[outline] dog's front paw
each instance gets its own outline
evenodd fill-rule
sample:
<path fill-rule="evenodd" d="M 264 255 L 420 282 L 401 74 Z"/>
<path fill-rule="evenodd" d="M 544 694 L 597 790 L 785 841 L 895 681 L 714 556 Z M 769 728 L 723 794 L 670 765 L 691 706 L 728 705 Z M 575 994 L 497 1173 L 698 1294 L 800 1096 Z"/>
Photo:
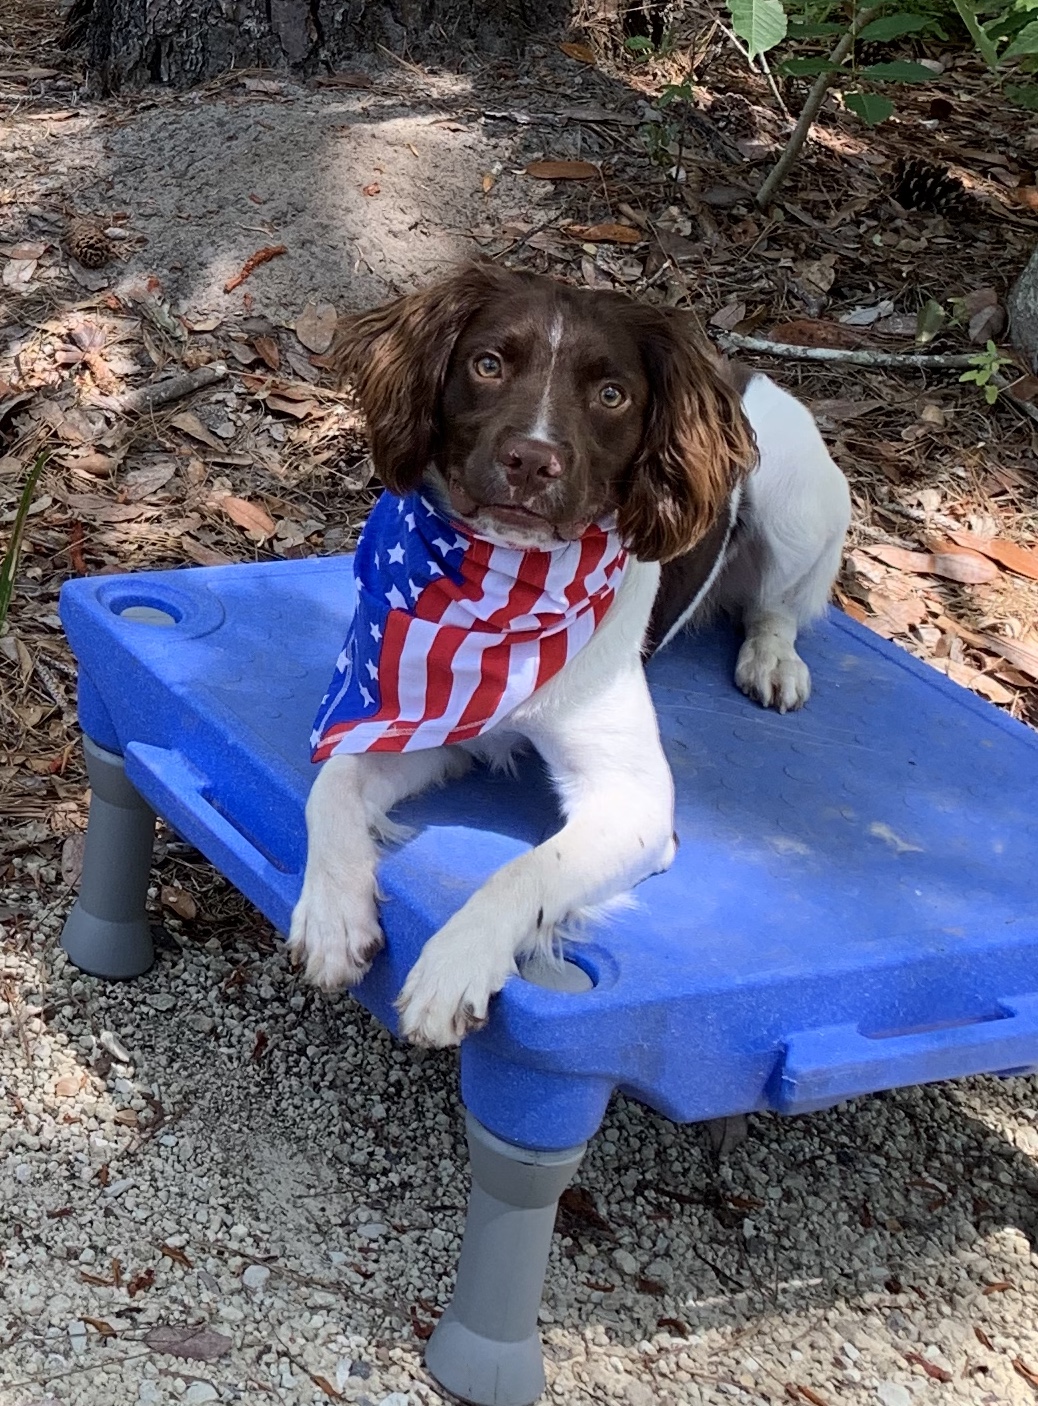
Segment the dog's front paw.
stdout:
<path fill-rule="evenodd" d="M 294 959 L 304 964 L 307 980 L 326 991 L 335 991 L 360 983 L 385 941 L 378 918 L 374 885 L 369 882 L 353 883 L 321 871 L 313 873 L 308 867 L 301 896 L 293 912 L 287 947 Z"/>
<path fill-rule="evenodd" d="M 740 651 L 735 672 L 735 682 L 744 693 L 767 707 L 774 707 L 781 713 L 798 709 L 806 703 L 811 694 L 811 680 L 809 670 L 791 645 L 770 635 L 747 638 Z"/>
<path fill-rule="evenodd" d="M 510 950 L 506 955 L 494 955 L 486 933 L 482 934 L 482 942 L 471 942 L 460 913 L 427 943 L 411 972 L 396 1002 L 400 1034 L 418 1046 L 445 1047 L 458 1045 L 466 1035 L 483 1027 L 487 1023 L 489 1002 L 517 969 Z"/>

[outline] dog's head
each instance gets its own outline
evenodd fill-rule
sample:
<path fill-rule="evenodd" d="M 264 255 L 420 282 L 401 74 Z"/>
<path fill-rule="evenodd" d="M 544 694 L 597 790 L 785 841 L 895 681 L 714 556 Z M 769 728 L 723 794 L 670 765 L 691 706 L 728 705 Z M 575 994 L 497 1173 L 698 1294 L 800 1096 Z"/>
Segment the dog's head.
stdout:
<path fill-rule="evenodd" d="M 415 489 L 430 469 L 440 476 L 453 513 L 478 535 L 517 546 L 541 546 L 581 536 L 590 524 L 612 514 L 629 549 L 642 560 L 666 560 L 690 548 L 712 523 L 734 484 L 754 462 L 755 450 L 738 393 L 688 317 L 671 311 L 640 305 L 619 294 L 576 290 L 546 278 L 479 264 L 457 270 L 447 281 L 343 322 L 335 351 L 336 364 L 354 383 L 368 424 L 375 470 L 389 491 L 402 494 Z"/>

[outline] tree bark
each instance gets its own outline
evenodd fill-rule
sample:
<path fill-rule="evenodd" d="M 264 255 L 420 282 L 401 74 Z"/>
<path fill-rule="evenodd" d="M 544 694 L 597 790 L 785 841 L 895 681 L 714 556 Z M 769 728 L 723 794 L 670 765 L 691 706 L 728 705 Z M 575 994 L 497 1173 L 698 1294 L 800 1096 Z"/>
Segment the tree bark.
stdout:
<path fill-rule="evenodd" d="M 1030 260 L 1019 277 L 1010 294 L 1008 302 L 1011 335 L 1014 346 L 1026 355 L 1031 370 L 1038 373 L 1038 248 L 1036 248 Z"/>
<path fill-rule="evenodd" d="M 571 16 L 571 0 L 375 0 L 176 0 L 75 0 L 68 22 L 70 42 L 86 38 L 91 85 L 104 95 L 158 81 L 181 88 L 219 76 L 232 68 L 267 68 L 304 75 L 354 67 L 381 47 L 417 59 L 455 60 L 467 52 L 505 54 L 516 51 L 527 36 L 563 27 Z"/>

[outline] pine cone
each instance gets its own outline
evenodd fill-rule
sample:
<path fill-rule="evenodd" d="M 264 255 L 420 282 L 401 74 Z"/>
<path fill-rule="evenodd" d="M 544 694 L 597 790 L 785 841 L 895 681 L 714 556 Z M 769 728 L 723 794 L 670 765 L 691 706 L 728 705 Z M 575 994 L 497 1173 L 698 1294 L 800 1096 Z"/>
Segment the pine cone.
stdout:
<path fill-rule="evenodd" d="M 69 255 L 83 266 L 90 269 L 100 269 L 114 257 L 113 245 L 101 226 L 89 220 L 77 220 L 70 225 L 66 238 L 66 245 Z"/>
<path fill-rule="evenodd" d="M 905 209 L 923 211 L 952 218 L 965 218 L 970 212 L 970 197 L 960 181 L 945 168 L 914 158 L 900 158 L 895 165 L 891 195 Z"/>

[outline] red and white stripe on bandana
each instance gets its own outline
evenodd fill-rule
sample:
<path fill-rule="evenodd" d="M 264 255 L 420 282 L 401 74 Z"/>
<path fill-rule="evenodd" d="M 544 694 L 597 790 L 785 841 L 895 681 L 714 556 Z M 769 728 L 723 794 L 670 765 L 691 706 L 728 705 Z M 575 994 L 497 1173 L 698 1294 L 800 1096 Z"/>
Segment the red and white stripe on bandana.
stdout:
<path fill-rule="evenodd" d="M 355 558 L 356 610 L 330 686 L 318 712 L 311 739 L 313 761 L 320 762 L 337 753 L 416 751 L 468 740 L 494 727 L 561 669 L 586 644 L 611 605 L 626 568 L 627 554 L 615 531 L 595 525 L 580 539 L 549 550 L 504 548 L 468 534 L 418 493 L 399 499 L 384 493 L 367 521 Z"/>

